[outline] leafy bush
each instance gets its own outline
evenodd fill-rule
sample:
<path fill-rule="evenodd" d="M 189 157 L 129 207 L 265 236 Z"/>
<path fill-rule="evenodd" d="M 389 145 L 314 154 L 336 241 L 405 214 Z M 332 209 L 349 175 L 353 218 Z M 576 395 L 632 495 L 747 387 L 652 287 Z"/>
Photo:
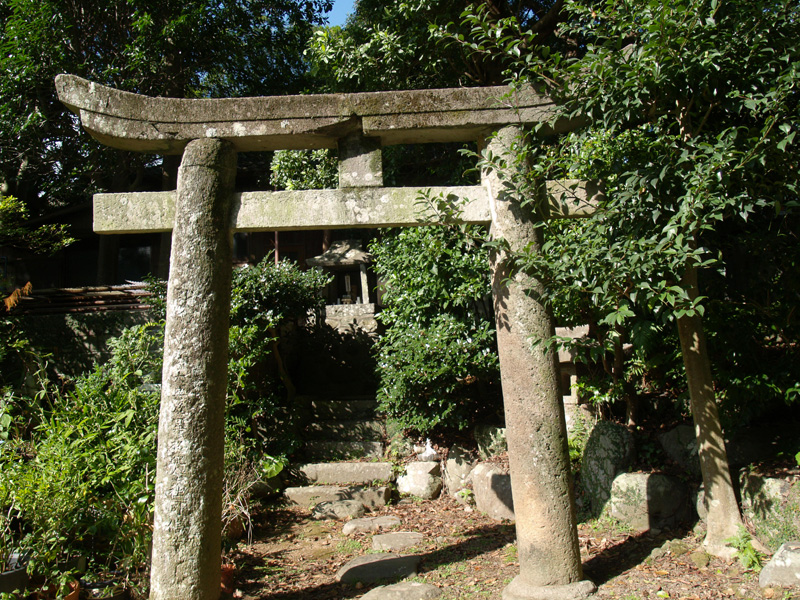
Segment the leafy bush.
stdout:
<path fill-rule="evenodd" d="M 112 344 L 112 359 L 72 381 L 69 390 L 60 389 L 44 376 L 38 380 L 39 389 L 33 397 L 7 387 L 0 408 L 0 504 L 1 553 L 22 552 L 30 556 L 29 570 L 58 579 L 68 557 L 86 556 L 93 574 L 125 573 L 132 585 L 144 588 L 151 541 L 156 461 L 156 443 L 164 335 L 164 321 L 126 329 Z M 277 474 L 294 445 L 285 435 L 265 440 L 264 431 L 280 429 L 275 423 L 286 418 L 287 402 L 263 365 L 275 350 L 276 328 L 283 319 L 300 317 L 319 306 L 318 290 L 327 280 L 319 272 L 303 272 L 287 262 L 277 266 L 267 261 L 258 266 L 237 271 L 234 280 L 226 430 L 224 522 L 248 517 L 248 490 L 255 480 Z"/>
<path fill-rule="evenodd" d="M 488 249 L 479 241 L 484 231 L 475 227 L 455 228 L 434 226 L 390 232 L 371 246 L 376 270 L 382 277 L 385 287 L 383 299 L 385 307 L 378 317 L 387 329 L 377 345 L 380 385 L 378 398 L 382 410 L 404 427 L 425 434 L 436 428 L 463 429 L 499 410 L 499 370 L 490 297 Z"/>

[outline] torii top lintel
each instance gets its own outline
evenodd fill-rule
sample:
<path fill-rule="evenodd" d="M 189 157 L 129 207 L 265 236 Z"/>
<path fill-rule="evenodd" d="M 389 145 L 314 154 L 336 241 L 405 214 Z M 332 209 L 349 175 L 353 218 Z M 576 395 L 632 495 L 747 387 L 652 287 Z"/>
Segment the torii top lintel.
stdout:
<path fill-rule="evenodd" d="M 59 99 L 80 117 L 83 127 L 101 143 L 118 149 L 165 154 L 180 154 L 187 143 L 194 139 L 213 137 L 229 140 L 239 152 L 287 149 L 335 148 L 339 139 L 356 132 L 380 139 L 383 145 L 434 142 L 473 141 L 502 125 L 546 122 L 553 118 L 554 102 L 530 89 L 513 90 L 504 86 L 477 88 L 437 89 L 383 92 L 212 99 L 186 99 L 144 96 L 114 89 L 71 75 L 62 74 L 55 78 Z M 554 129 L 568 129 L 568 123 Z"/>

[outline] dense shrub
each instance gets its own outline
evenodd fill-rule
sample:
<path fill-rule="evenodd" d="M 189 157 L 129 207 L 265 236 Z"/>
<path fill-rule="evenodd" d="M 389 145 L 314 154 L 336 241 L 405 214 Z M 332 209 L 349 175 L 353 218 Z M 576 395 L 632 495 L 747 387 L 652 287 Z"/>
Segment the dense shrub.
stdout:
<path fill-rule="evenodd" d="M 91 572 L 96 575 L 120 571 L 141 591 L 145 585 L 151 537 L 164 324 L 160 321 L 127 329 L 112 343 L 112 359 L 60 388 L 42 375 L 35 394 L 6 388 L 0 411 L 0 558 L 14 551 L 30 556 L 29 570 L 58 578 L 66 557 L 87 556 Z M 275 329 L 282 320 L 300 317 L 319 306 L 318 290 L 327 280 L 318 272 L 304 272 L 286 262 L 277 266 L 269 262 L 235 272 L 234 283 L 226 423 L 225 520 L 237 518 L 247 511 L 246 492 L 254 480 L 274 474 L 294 445 L 287 428 L 275 424 L 287 420 L 287 400 L 278 382 L 269 380 L 269 369 L 261 368 L 274 351 Z M 283 435 L 264 436 L 277 428 Z"/>
<path fill-rule="evenodd" d="M 490 298 L 488 251 L 479 240 L 483 230 L 470 227 L 464 229 L 434 226 L 392 231 L 371 246 L 376 270 L 382 277 L 385 288 L 383 299 L 385 307 L 378 317 L 387 329 L 377 345 L 380 385 L 378 397 L 382 410 L 402 427 L 424 434 L 438 428 L 463 429 L 500 410 L 499 391 L 499 371 Z"/>

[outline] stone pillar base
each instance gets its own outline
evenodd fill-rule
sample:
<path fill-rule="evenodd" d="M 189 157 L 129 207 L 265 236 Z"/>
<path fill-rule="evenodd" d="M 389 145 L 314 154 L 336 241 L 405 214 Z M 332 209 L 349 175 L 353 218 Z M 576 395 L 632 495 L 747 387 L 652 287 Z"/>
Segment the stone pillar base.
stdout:
<path fill-rule="evenodd" d="M 561 585 L 539 586 L 531 585 L 524 581 L 521 576 L 517 576 L 503 591 L 502 600 L 583 600 L 592 596 L 597 589 L 596 585 L 589 580 L 585 580 L 570 584 Z"/>

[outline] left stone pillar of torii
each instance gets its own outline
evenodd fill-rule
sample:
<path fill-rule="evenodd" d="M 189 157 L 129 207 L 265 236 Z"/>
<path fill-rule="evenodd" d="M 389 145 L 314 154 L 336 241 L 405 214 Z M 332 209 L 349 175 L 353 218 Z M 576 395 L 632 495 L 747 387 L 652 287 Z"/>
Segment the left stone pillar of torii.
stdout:
<path fill-rule="evenodd" d="M 178 176 L 176 209 L 169 276 L 161 403 L 159 425 L 150 600 L 217 600 L 220 593 L 221 514 L 224 459 L 224 427 L 232 263 L 230 212 L 236 172 L 236 151 L 230 142 L 212 138 L 190 141 L 183 154 Z"/>

